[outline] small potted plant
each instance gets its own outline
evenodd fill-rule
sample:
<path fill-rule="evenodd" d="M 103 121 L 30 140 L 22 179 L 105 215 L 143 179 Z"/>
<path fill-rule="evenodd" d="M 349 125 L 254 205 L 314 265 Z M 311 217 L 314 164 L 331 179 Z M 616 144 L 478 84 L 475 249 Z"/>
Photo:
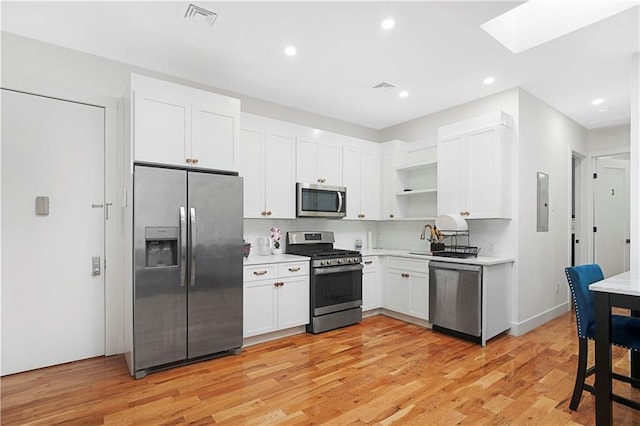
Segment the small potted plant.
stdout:
<path fill-rule="evenodd" d="M 280 242 L 281 238 L 281 231 L 280 229 L 276 227 L 272 227 L 270 230 L 270 236 L 273 242 L 273 251 L 272 249 L 273 254 L 282 254 L 282 247 Z"/>

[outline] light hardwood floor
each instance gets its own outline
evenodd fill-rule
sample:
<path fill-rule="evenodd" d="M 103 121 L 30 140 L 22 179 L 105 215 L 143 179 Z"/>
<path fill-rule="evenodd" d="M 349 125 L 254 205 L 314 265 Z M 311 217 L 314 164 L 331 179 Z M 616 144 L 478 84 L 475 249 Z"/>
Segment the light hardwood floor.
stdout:
<path fill-rule="evenodd" d="M 246 348 L 241 355 L 225 357 L 151 374 L 137 381 L 129 377 L 123 356 L 91 359 L 9 376 L 2 378 L 2 425 L 42 424 L 47 425 L 63 423 L 89 425 L 264 424 L 399 424 L 416 425 L 439 424 L 526 424 L 547 425 L 594 424 L 594 398 L 586 392 L 577 412 L 570 411 L 567 405 L 573 388 L 577 358 L 577 340 L 573 314 L 570 312 L 521 337 L 502 335 L 491 340 L 485 348 L 381 315 L 365 319 L 362 324 L 317 335 L 303 334 Z M 640 412 L 614 403 L 614 421 L 618 424 L 640 424 Z M 616 348 L 614 352 L 616 370 L 629 371 L 626 352 Z M 640 392 L 622 384 L 613 387 L 618 393 L 640 400 Z"/>

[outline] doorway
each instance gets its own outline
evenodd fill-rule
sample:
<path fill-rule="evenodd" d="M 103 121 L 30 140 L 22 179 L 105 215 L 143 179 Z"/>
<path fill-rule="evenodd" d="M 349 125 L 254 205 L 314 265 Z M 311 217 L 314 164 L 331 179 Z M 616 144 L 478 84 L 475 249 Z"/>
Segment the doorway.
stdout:
<path fill-rule="evenodd" d="M 606 278 L 629 270 L 630 264 L 630 190 L 629 157 L 627 153 L 613 156 L 599 157 L 594 158 L 594 171 L 593 212 L 594 218 L 593 237 L 593 250 L 594 262 L 600 265 Z"/>
<path fill-rule="evenodd" d="M 2 317 L 2 375 L 8 374 L 105 354 L 105 289 L 104 270 L 105 226 L 105 172 L 105 109 L 101 107 L 9 90 L 2 89 Z"/>

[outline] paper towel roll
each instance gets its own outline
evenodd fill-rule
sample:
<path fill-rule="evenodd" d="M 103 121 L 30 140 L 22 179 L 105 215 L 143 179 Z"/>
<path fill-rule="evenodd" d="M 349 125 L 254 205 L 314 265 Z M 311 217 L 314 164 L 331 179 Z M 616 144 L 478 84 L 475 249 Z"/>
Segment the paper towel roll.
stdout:
<path fill-rule="evenodd" d="M 369 250 L 373 249 L 373 241 L 372 232 L 368 231 L 367 234 L 367 249 Z"/>

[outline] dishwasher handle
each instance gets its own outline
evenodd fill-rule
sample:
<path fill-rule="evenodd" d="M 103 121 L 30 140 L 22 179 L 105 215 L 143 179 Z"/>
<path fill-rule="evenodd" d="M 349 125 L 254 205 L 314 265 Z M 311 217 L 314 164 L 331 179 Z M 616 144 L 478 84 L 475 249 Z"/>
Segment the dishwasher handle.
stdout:
<path fill-rule="evenodd" d="M 466 264 L 450 262 L 430 261 L 429 264 L 429 268 L 440 269 L 455 270 L 459 271 L 482 272 L 482 265 Z"/>

